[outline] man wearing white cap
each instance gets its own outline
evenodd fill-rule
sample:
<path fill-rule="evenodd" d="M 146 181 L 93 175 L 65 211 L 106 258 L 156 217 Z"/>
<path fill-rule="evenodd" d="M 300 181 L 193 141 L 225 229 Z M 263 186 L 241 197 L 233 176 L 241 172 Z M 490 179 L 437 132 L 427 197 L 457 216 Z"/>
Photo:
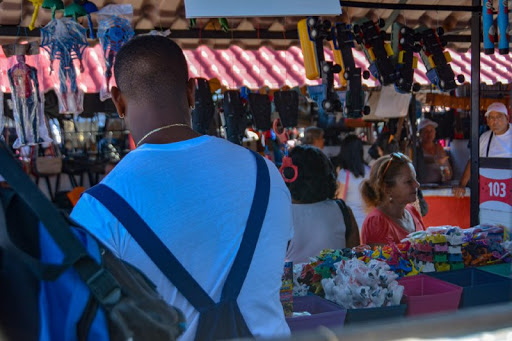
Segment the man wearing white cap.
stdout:
<path fill-rule="evenodd" d="M 494 102 L 489 106 L 485 115 L 490 130 L 481 135 L 479 141 L 479 156 L 482 157 L 508 158 L 512 158 L 512 124 L 509 123 L 509 114 L 506 106 L 502 103 L 498 102 Z M 459 186 L 454 188 L 454 193 L 456 196 L 461 197 L 465 194 L 465 189 L 470 177 L 470 163 L 469 160 L 459 184 Z"/>
<path fill-rule="evenodd" d="M 420 137 L 422 156 L 420 164 L 417 170 L 418 174 L 418 181 L 421 183 L 438 183 L 451 180 L 452 174 L 449 158 L 442 145 L 436 142 L 436 129 L 438 125 L 437 123 L 429 119 L 422 119 L 418 126 Z"/>

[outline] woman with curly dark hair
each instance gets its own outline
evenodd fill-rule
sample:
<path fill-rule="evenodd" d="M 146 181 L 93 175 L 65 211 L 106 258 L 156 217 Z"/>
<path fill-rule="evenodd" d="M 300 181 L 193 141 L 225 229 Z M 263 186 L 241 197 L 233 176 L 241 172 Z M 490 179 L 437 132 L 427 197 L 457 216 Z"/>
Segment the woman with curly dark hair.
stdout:
<path fill-rule="evenodd" d="M 297 167 L 297 177 L 294 181 L 290 181 L 294 176 L 292 167 L 283 170 L 285 180 L 292 196 L 292 204 L 294 227 L 294 236 L 290 243 L 287 253 L 287 259 L 296 263 L 307 262 L 310 257 L 318 256 L 321 250 L 329 248 L 336 249 L 355 246 L 359 245 L 359 233 L 357 225 L 351 210 L 344 203 L 334 200 L 337 186 L 335 170 L 327 156 L 318 148 L 311 146 L 297 146 L 290 153 L 293 165 Z M 346 217 L 342 212 L 342 207 L 346 208 Z"/>

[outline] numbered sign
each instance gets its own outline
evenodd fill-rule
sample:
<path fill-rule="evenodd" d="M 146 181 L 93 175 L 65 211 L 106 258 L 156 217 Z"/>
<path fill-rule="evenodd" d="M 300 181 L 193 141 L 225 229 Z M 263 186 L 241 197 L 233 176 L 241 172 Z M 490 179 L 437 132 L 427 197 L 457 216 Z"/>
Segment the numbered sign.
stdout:
<path fill-rule="evenodd" d="M 493 201 L 500 201 L 506 204 L 510 204 L 512 201 L 512 179 L 497 179 L 487 178 L 483 176 L 480 176 L 480 202 Z"/>
<path fill-rule="evenodd" d="M 480 168 L 479 188 L 480 190 L 480 223 L 497 224 L 512 228 L 512 170 L 508 169 L 500 169 Z"/>

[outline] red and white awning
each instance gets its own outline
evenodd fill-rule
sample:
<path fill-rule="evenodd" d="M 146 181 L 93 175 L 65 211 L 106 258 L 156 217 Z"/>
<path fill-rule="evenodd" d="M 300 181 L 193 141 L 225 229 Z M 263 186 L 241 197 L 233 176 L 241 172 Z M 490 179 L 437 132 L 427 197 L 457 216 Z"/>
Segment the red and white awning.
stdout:
<path fill-rule="evenodd" d="M 297 47 L 292 47 L 284 51 L 277 51 L 267 47 L 262 47 L 257 50 L 244 50 L 236 45 L 224 50 L 215 50 L 205 46 L 200 46 L 195 49 L 184 51 L 189 65 L 190 77 L 218 78 L 223 86 L 230 88 L 237 88 L 244 86 L 255 89 L 265 86 L 272 88 L 279 88 L 286 85 L 292 87 L 296 86 L 320 84 L 319 80 L 311 81 L 306 79 L 301 49 Z M 83 63 L 85 70 L 81 73 L 76 62 L 75 67 L 77 73 L 77 84 L 83 91 L 91 93 L 99 92 L 105 85 L 104 71 L 105 67 L 101 46 L 99 44 L 92 48 L 87 48 L 84 56 Z M 512 53 L 505 55 L 494 54 L 489 56 L 481 53 L 481 82 L 492 84 L 499 82 L 504 83 L 512 83 Z M 50 68 L 49 55 L 42 49 L 40 55 L 27 57 L 27 63 L 38 69 L 40 87 L 45 91 L 59 87 L 58 70 L 58 61 L 55 61 L 54 72 L 50 75 Z M 456 75 L 463 74 L 466 80 L 470 80 L 471 65 L 470 52 L 462 53 L 450 51 L 452 58 L 451 65 Z M 10 92 L 9 84 L 6 71 L 16 63 L 15 57 L 7 58 L 0 49 L 0 88 L 2 92 Z M 419 61 L 415 76 L 415 81 L 421 84 L 429 84 L 424 65 Z M 357 66 L 365 70 L 369 66 L 362 51 L 354 50 L 354 56 Z M 371 87 L 378 84 L 373 77 L 362 82 Z M 331 50 L 325 49 L 326 60 L 332 60 L 333 56 Z M 339 86 L 339 78 L 335 76 L 335 86 Z"/>

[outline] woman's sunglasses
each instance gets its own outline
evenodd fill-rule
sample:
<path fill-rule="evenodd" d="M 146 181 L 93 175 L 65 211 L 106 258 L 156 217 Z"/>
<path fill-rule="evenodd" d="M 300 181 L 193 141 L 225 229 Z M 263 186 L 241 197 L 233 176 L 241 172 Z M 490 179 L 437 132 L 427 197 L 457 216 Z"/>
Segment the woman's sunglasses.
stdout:
<path fill-rule="evenodd" d="M 382 174 L 382 178 L 384 178 L 391 164 L 394 159 L 399 160 L 407 160 L 406 156 L 403 154 L 399 152 L 395 152 L 390 154 L 390 158 L 387 163 L 386 168 L 385 168 L 383 173 Z"/>

